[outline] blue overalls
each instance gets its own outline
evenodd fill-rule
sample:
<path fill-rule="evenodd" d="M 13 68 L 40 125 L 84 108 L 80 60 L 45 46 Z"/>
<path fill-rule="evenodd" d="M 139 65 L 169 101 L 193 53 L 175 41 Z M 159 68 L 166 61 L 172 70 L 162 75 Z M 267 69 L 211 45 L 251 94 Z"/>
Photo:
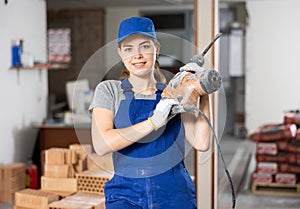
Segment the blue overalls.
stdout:
<path fill-rule="evenodd" d="M 186 170 L 183 162 L 184 158 L 184 135 L 181 121 L 178 117 L 174 117 L 168 124 L 157 131 L 153 132 L 139 141 L 117 152 L 113 152 L 113 160 L 115 172 L 114 176 L 105 186 L 106 209 L 192 209 L 196 208 L 196 198 L 194 185 L 189 175 Z M 152 115 L 156 105 L 160 100 L 162 91 L 166 86 L 161 83 L 157 83 L 156 99 L 154 100 L 144 98 L 142 99 L 135 99 L 128 79 L 123 79 L 121 85 L 126 99 L 121 101 L 120 106 L 114 120 L 115 127 L 116 129 L 127 127 L 145 120 Z"/>

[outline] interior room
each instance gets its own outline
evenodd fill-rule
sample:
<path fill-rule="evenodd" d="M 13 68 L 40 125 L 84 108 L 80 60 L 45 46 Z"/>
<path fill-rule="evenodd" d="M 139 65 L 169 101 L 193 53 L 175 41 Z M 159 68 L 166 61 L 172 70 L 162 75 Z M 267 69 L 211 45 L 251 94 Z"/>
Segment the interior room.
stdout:
<path fill-rule="evenodd" d="M 116 157 L 112 153 L 99 155 L 92 130 L 92 117 L 89 107 L 93 103 L 99 83 L 105 81 L 120 81 L 126 66 L 119 50 L 118 29 L 121 21 L 130 17 L 144 17 L 152 20 L 160 49 L 157 59 L 166 84 L 170 83 L 181 73 L 193 73 L 194 78 L 207 70 L 216 72 L 222 84 L 209 95 L 209 148 L 204 151 L 196 151 L 188 140 L 184 141 L 183 163 L 195 190 L 195 202 L 198 209 L 216 209 L 237 208 L 289 209 L 300 208 L 300 98 L 297 93 L 298 85 L 298 50 L 300 43 L 298 38 L 300 13 L 300 2 L 293 0 L 153 0 L 2 0 L 0 4 L 0 26 L 1 30 L 0 59 L 1 130 L 0 163 L 0 209 L 106 208 L 104 190 L 106 183 L 114 179 Z M 196 117 L 202 117 L 202 111 L 198 108 L 203 98 L 198 91 Z M 147 122 L 156 130 L 149 117 Z M 181 108 L 184 113 L 191 110 Z M 196 54 L 198 60 L 192 59 Z"/>

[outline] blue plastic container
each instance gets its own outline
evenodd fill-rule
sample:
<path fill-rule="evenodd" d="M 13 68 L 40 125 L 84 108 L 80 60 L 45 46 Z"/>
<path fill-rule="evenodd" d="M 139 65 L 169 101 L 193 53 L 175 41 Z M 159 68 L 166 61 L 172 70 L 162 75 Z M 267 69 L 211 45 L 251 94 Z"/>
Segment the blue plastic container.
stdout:
<path fill-rule="evenodd" d="M 12 67 L 18 67 L 22 66 L 21 60 L 22 48 L 20 41 L 12 41 L 11 51 L 12 53 Z"/>

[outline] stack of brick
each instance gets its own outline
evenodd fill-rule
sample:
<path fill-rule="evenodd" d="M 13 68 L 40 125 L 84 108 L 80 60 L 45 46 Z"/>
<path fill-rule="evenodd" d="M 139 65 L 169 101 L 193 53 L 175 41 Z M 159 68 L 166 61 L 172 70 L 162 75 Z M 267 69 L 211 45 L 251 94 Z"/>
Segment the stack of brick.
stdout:
<path fill-rule="evenodd" d="M 106 183 L 107 182 L 113 177 L 112 173 L 105 171 L 98 170 L 91 171 L 93 170 L 88 170 L 81 173 L 77 173 L 76 175 L 77 183 L 77 187 L 78 191 L 93 194 L 97 194 L 103 196 L 104 196 L 104 187 Z"/>
<path fill-rule="evenodd" d="M 77 209 L 105 209 L 104 186 L 107 181 L 111 179 L 112 175 L 108 172 L 102 170 L 95 165 L 92 166 L 94 170 L 87 170 L 88 160 L 92 155 L 95 157 L 92 153 L 92 149 L 90 145 L 71 144 L 68 149 L 62 148 L 52 148 L 48 149 L 43 152 L 44 166 L 43 176 L 41 178 L 41 190 L 25 189 L 15 193 L 15 202 L 14 209 Z M 104 160 L 101 156 L 101 163 L 110 164 L 102 162 Z"/>
<path fill-rule="evenodd" d="M 87 166 L 88 156 L 91 155 L 92 151 L 92 149 L 91 145 L 87 144 L 73 144 L 69 145 L 69 150 L 70 148 L 71 152 L 75 152 L 77 157 L 76 163 L 72 165 L 75 171 L 75 173 L 78 173 L 84 171 L 88 169 Z"/>
<path fill-rule="evenodd" d="M 14 209 L 48 209 L 48 205 L 52 202 L 59 200 L 59 196 L 50 192 L 43 191 L 39 190 L 31 189 L 28 188 L 17 192 L 15 194 L 15 202 Z"/>
<path fill-rule="evenodd" d="M 66 197 L 58 201 L 53 202 L 49 205 L 49 209 L 70 209 L 68 208 L 77 209 L 105 209 L 104 187 L 106 182 L 112 178 L 112 171 L 111 173 L 112 166 L 112 162 L 111 155 L 101 157 L 94 153 L 91 153 L 91 147 L 83 145 L 70 145 L 69 149 L 76 152 L 78 157 L 77 163 L 73 166 L 75 171 L 75 175 L 77 183 L 77 193 Z M 85 165 L 87 165 L 87 169 L 85 169 Z M 108 168 L 110 171 L 107 171 Z"/>
<path fill-rule="evenodd" d="M 51 202 L 53 203 L 49 204 L 48 209 L 95 209 L 105 209 L 105 198 L 98 195 L 78 192 L 74 195 L 69 196 L 59 201 Z"/>
<path fill-rule="evenodd" d="M 114 170 L 112 158 L 112 154 L 107 154 L 103 156 L 99 156 L 98 154 L 94 153 L 93 153 L 88 156 L 87 167 L 88 165 L 88 170 L 101 170 L 106 171 L 112 173 L 113 173 Z"/>
<path fill-rule="evenodd" d="M 45 162 L 44 163 L 44 170 L 43 175 L 41 178 L 41 190 L 60 192 L 62 194 L 63 192 L 68 193 L 73 193 L 77 192 L 77 181 L 75 177 L 76 173 L 82 172 L 87 169 L 87 153 L 91 153 L 91 145 L 85 145 L 73 144 L 69 146 L 69 149 L 65 148 L 52 148 L 45 150 L 44 155 Z"/>
<path fill-rule="evenodd" d="M 26 187 L 25 182 L 26 168 L 25 164 L 21 163 L 11 163 L 6 165 L 0 166 L 0 202 L 8 203 L 12 203 L 14 200 L 14 193 L 25 188 Z"/>
<path fill-rule="evenodd" d="M 289 184 L 294 185 L 299 182 L 300 166 L 300 129 L 297 129 L 297 124 L 293 123 L 286 119 L 286 115 L 284 118 L 284 122 L 280 124 L 269 124 L 263 125 L 256 131 L 249 136 L 250 140 L 256 142 L 256 169 L 252 175 L 252 182 L 257 183 L 266 183 Z"/>
<path fill-rule="evenodd" d="M 292 173 L 297 175 L 298 177 L 298 183 L 300 180 L 300 130 L 300 115 L 299 111 L 294 111 L 296 112 L 290 112 L 285 114 L 284 117 L 284 123 L 287 124 L 295 124 L 297 127 L 296 133 L 295 137 L 290 140 L 287 142 L 283 142 L 279 144 L 279 148 L 286 151 L 287 152 L 293 153 L 290 160 L 288 161 L 292 163 L 283 163 L 279 164 L 279 170 L 282 172 Z"/>
<path fill-rule="evenodd" d="M 105 156 L 100 156 L 95 153 L 93 153 L 88 156 L 88 170 L 81 173 L 76 173 L 78 191 L 102 195 L 104 196 L 104 187 L 107 181 L 108 181 L 112 178 L 114 173 L 114 169 L 112 157 L 112 153 L 104 155 Z"/>

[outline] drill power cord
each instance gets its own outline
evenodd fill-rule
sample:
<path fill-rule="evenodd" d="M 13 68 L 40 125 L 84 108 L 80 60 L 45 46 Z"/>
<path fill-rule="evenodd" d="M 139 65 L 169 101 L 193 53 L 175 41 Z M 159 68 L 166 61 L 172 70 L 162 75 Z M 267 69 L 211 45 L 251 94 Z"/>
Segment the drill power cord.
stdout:
<path fill-rule="evenodd" d="M 191 111 L 196 113 L 200 113 L 203 118 L 204 116 L 204 118 L 209 125 L 212 131 L 217 147 L 222 163 L 224 170 L 228 178 L 230 184 L 232 196 L 232 209 L 235 209 L 236 201 L 236 196 L 234 188 L 233 183 L 231 176 L 227 167 L 222 153 L 221 148 L 219 144 L 217 135 L 214 128 L 213 127 L 210 121 L 204 113 L 198 108 L 194 106 L 187 105 L 182 108 L 187 112 L 191 112 Z"/>
<path fill-rule="evenodd" d="M 179 105 L 175 105 L 172 109 L 171 114 L 168 119 L 170 119 L 179 113 L 188 112 L 193 112 L 197 115 L 201 114 L 209 125 L 212 131 L 222 163 L 224 169 L 229 181 L 231 189 L 232 197 L 232 209 L 235 209 L 236 201 L 236 196 L 231 176 L 228 170 L 221 150 L 216 132 L 212 125 L 210 121 L 207 117 L 200 109 L 193 105 L 180 105 L 181 100 L 182 102 L 183 96 L 178 95 L 177 100 L 179 101 Z M 197 55 L 190 59 L 190 63 L 182 67 L 180 71 L 184 73 L 177 74 L 173 79 L 173 84 L 172 88 L 175 89 L 182 81 L 185 74 L 183 71 L 189 72 L 190 71 L 195 71 L 197 69 L 197 65 L 201 67 L 204 65 L 204 56 L 212 46 L 215 42 L 215 41 L 221 37 L 222 33 L 218 33 L 215 37 L 213 41 L 207 46 L 201 55 Z M 205 81 L 204 83 L 200 81 L 201 86 L 207 94 L 209 94 L 215 91 L 220 88 L 221 82 L 220 78 L 218 80 L 219 74 L 215 71 L 209 71 L 203 80 Z M 195 70 L 193 66 L 190 70 L 188 65 L 193 63 L 197 63 Z M 205 87 L 209 87 L 209 90 Z"/>

